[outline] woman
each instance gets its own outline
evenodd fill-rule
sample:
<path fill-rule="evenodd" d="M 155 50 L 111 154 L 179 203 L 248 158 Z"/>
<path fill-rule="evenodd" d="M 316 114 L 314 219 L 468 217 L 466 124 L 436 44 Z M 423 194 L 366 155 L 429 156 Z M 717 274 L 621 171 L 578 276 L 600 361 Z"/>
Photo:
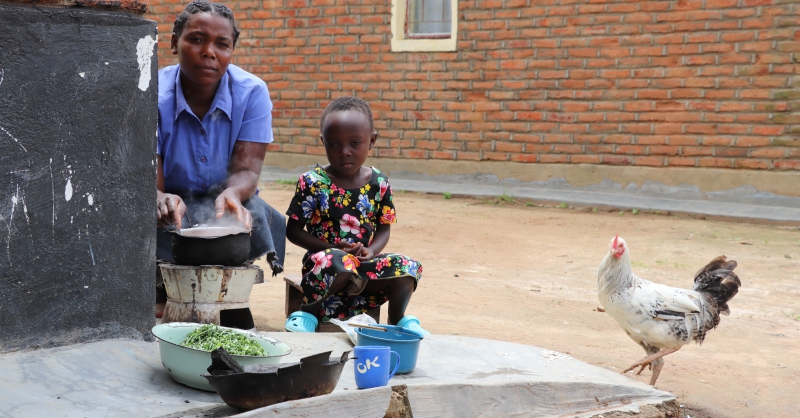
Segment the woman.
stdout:
<path fill-rule="evenodd" d="M 229 218 L 252 230 L 250 260 L 266 255 L 274 275 L 282 271 L 285 243 L 285 218 L 258 197 L 257 183 L 268 144 L 273 141 L 271 126 L 272 105 L 266 85 L 261 79 L 231 64 L 231 57 L 239 34 L 231 10 L 224 5 L 194 0 L 175 20 L 170 50 L 179 57 L 179 64 L 159 70 L 158 183 L 157 188 L 158 258 L 172 262 L 170 238 L 165 229 L 186 227 L 188 223 L 212 223 L 214 219 Z"/>

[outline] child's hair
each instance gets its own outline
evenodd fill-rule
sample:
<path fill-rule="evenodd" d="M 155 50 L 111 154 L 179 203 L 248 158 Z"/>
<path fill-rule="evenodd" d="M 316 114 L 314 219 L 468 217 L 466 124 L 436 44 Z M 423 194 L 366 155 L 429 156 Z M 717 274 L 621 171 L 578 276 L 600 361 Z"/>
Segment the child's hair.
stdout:
<path fill-rule="evenodd" d="M 230 21 L 233 29 L 233 46 L 235 47 L 237 41 L 240 33 L 236 26 L 233 11 L 223 4 L 210 2 L 203 0 L 195 0 L 188 4 L 184 10 L 179 15 L 174 22 L 173 33 L 176 36 L 180 36 L 184 26 L 191 16 L 198 13 L 209 13 L 213 15 L 218 15 Z"/>
<path fill-rule="evenodd" d="M 342 111 L 355 110 L 361 112 L 368 117 L 371 132 L 374 132 L 374 125 L 372 113 L 370 107 L 364 100 L 351 96 L 342 96 L 344 97 L 339 97 L 330 102 L 323 112 L 320 119 L 320 130 L 322 130 L 325 118 L 332 113 Z"/>

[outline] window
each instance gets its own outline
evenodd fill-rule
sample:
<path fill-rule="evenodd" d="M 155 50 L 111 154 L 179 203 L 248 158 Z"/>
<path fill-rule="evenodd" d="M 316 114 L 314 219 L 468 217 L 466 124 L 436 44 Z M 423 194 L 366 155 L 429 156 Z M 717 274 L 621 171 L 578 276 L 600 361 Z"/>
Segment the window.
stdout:
<path fill-rule="evenodd" d="M 392 36 L 391 47 L 392 51 L 455 51 L 457 36 L 457 0 L 393 0 L 392 7 Z"/>
<path fill-rule="evenodd" d="M 448 39 L 451 35 L 451 25 L 452 21 L 450 0 L 408 0 L 406 10 L 405 39 Z"/>

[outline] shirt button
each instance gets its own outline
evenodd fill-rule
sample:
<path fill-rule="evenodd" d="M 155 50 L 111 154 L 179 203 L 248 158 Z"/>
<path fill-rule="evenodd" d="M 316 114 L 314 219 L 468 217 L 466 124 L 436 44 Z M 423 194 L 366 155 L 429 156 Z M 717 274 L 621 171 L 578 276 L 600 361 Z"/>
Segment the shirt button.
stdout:
<path fill-rule="evenodd" d="M 202 135 L 206 135 L 206 131 L 205 129 L 201 129 L 201 133 Z"/>
<path fill-rule="evenodd" d="M 206 162 L 207 160 L 205 156 L 204 156 L 200 158 L 201 163 L 202 162 Z"/>

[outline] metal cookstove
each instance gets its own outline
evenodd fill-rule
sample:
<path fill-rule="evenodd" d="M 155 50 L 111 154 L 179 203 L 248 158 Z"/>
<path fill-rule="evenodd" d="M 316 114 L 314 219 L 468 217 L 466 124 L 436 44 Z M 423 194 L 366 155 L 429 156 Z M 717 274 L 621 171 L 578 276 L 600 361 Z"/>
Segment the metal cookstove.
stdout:
<path fill-rule="evenodd" d="M 260 268 L 251 264 L 245 264 L 237 267 L 212 265 L 202 266 L 179 265 L 160 261 L 158 267 L 167 296 L 167 300 L 162 319 L 162 323 L 176 322 L 211 323 L 222 326 L 250 330 L 255 328 L 249 305 L 249 296 L 254 283 L 264 283 L 264 274 Z"/>

